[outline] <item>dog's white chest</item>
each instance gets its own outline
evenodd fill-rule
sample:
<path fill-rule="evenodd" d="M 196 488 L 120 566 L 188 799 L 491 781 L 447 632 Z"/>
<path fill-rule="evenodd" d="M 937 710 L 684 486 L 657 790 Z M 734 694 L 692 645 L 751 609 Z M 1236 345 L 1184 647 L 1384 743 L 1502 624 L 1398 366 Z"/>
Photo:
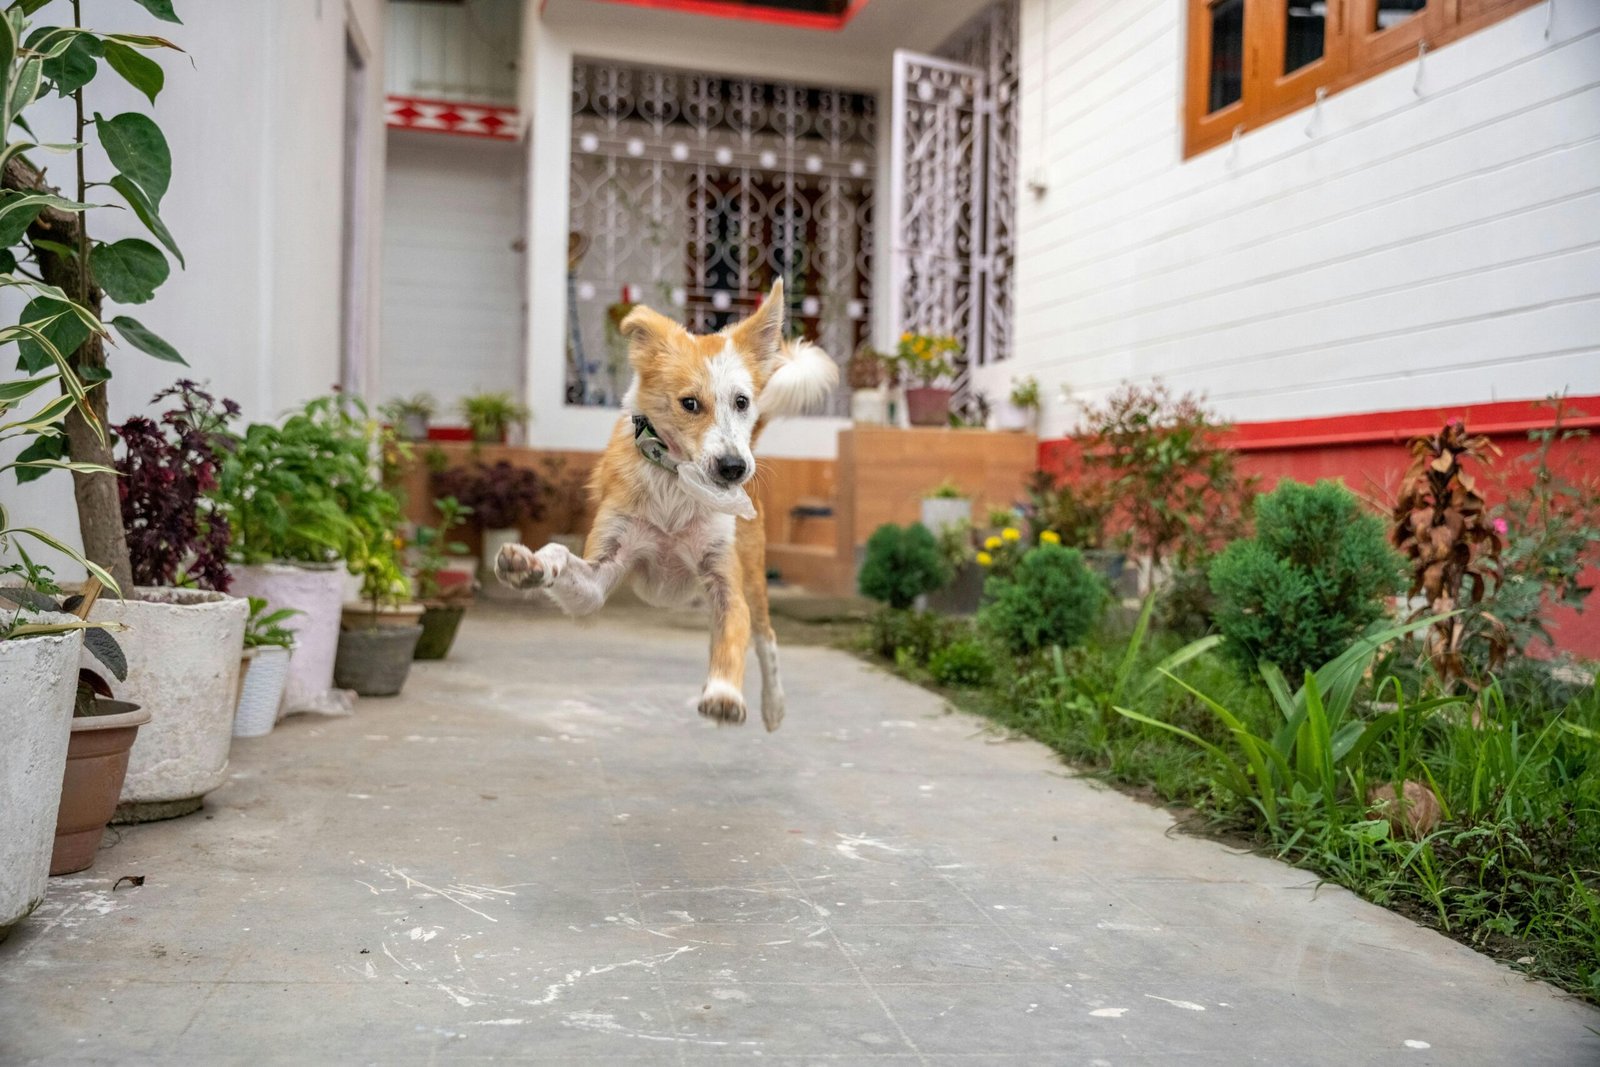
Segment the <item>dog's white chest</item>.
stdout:
<path fill-rule="evenodd" d="M 669 530 L 643 519 L 634 519 L 627 536 L 628 555 L 634 562 L 634 589 L 646 602 L 659 606 L 673 606 L 687 602 L 703 591 L 704 575 L 715 566 L 723 554 L 732 550 L 734 523 L 733 516 L 703 513 L 677 530 Z"/>

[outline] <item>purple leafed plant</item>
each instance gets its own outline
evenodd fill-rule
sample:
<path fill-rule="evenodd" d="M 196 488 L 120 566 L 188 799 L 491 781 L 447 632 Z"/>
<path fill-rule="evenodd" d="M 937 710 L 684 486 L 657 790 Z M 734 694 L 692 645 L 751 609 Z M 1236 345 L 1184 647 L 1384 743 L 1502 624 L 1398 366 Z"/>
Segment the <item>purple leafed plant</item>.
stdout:
<path fill-rule="evenodd" d="M 231 400 L 219 401 L 189 380 L 180 380 L 171 388 L 155 395 L 152 404 L 172 398 L 177 403 L 156 420 L 136 415 L 114 429 L 125 450 L 117 462 L 120 502 L 135 582 L 139 585 L 164 586 L 184 584 L 225 593 L 232 579 L 226 562 L 232 534 L 225 517 L 218 513 L 208 495 L 216 486 L 222 453 L 230 447 L 228 423 L 240 414 L 240 407 Z"/>
<path fill-rule="evenodd" d="M 433 495 L 453 498 L 470 510 L 480 529 L 515 527 L 523 520 L 539 519 L 544 513 L 545 484 L 534 470 L 515 466 L 502 459 L 490 466 L 479 461 L 471 466 L 448 469 L 434 475 L 431 484 Z"/>

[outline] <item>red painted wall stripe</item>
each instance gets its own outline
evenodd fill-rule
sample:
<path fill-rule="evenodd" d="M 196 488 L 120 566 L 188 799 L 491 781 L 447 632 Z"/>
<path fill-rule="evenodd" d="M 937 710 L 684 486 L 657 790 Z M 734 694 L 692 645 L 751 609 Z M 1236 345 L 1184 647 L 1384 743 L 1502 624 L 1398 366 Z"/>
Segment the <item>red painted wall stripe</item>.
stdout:
<path fill-rule="evenodd" d="M 866 5 L 869 0 L 852 0 L 843 12 L 836 15 L 783 9 L 751 4 L 736 3 L 731 0 L 601 0 L 604 2 L 720 18 L 759 22 L 790 27 L 828 31 L 841 31 Z"/>

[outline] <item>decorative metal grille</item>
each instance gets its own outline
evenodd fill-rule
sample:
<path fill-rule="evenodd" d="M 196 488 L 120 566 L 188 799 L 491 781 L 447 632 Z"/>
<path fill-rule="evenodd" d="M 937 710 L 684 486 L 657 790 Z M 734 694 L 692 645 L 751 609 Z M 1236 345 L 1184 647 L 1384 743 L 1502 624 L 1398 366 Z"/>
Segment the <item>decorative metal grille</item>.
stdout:
<path fill-rule="evenodd" d="M 1002 0 L 971 20 L 935 57 L 902 51 L 896 53 L 891 204 L 893 319 L 900 330 L 954 335 L 963 342 L 970 366 L 1005 360 L 1011 353 L 1015 247 L 1017 48 L 1018 9 L 1015 0 Z M 965 371 L 955 385 L 965 393 Z"/>
<path fill-rule="evenodd" d="M 630 377 L 616 325 L 633 299 L 678 315 L 697 333 L 716 330 L 753 311 L 776 278 L 784 278 L 792 330 L 814 338 L 841 362 L 866 340 L 870 316 L 876 100 L 869 94 L 578 59 L 574 64 L 570 214 L 572 238 L 567 400 L 581 404 L 617 404 Z"/>

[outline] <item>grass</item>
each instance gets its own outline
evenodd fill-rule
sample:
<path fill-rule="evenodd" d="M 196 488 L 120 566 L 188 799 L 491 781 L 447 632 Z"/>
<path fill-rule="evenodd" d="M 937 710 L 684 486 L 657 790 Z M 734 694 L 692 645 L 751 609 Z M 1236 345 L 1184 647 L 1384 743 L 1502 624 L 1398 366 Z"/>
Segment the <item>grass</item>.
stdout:
<path fill-rule="evenodd" d="M 1104 625 L 1083 646 L 1016 659 L 990 648 L 1000 667 L 987 685 L 935 687 L 959 706 L 1049 745 L 1079 769 L 1141 796 L 1191 810 L 1188 827 L 1239 838 L 1588 1000 L 1600 1004 L 1600 691 L 1560 684 L 1539 664 L 1521 663 L 1476 700 L 1441 699 L 1427 691 L 1427 677 L 1400 661 L 1382 661 L 1369 672 L 1370 651 L 1350 654 L 1348 688 L 1327 684 L 1292 693 L 1280 678 L 1245 678 L 1209 644 L 1197 648 L 1170 634 L 1148 631 L 1148 616 Z M 913 681 L 932 686 L 929 664 L 945 646 L 983 640 L 964 622 L 884 614 L 856 642 Z M 1439 823 L 1418 839 L 1368 809 L 1368 789 L 1409 779 L 1430 785 L 1441 803 Z"/>

